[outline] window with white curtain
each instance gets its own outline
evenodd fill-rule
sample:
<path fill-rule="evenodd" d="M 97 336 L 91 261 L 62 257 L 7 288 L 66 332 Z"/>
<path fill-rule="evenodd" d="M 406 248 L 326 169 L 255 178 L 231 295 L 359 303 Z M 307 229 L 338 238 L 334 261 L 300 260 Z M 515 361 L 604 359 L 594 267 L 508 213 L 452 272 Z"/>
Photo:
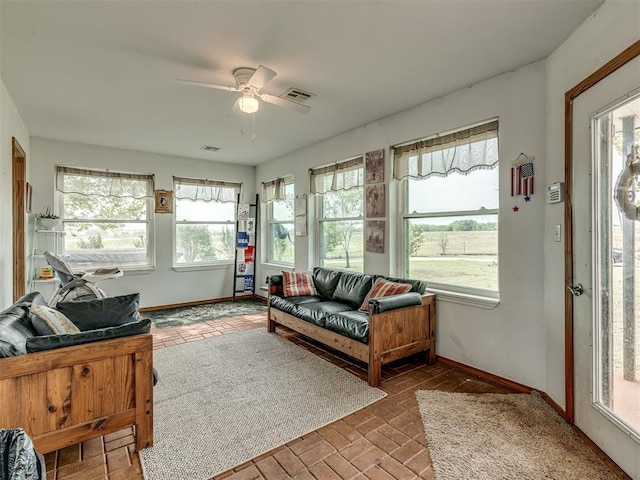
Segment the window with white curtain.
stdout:
<path fill-rule="evenodd" d="M 75 269 L 91 269 L 116 266 L 126 270 L 149 268 L 154 267 L 153 230 L 153 199 L 154 179 L 153 175 L 75 168 L 60 166 L 56 168 L 56 189 L 58 196 L 63 227 L 65 233 L 64 248 L 68 263 Z"/>
<path fill-rule="evenodd" d="M 237 198 L 242 184 L 230 182 L 174 177 L 175 217 L 174 266 L 212 265 L 232 262 L 234 258 L 236 234 L 236 218 Z"/>
<path fill-rule="evenodd" d="M 319 265 L 324 266 L 352 269 L 360 272 L 364 271 L 364 239 L 363 228 L 364 210 L 363 206 L 364 202 L 363 181 L 364 173 L 362 156 L 358 158 L 310 170 L 311 192 L 319 196 L 318 206 L 319 258 Z"/>
<path fill-rule="evenodd" d="M 498 296 L 498 213 L 499 181 L 498 158 L 498 121 L 487 123 L 393 148 L 394 166 L 394 179 L 402 181 L 404 204 L 402 219 L 404 235 L 403 253 L 404 273 L 406 277 L 426 280 L 430 288 L 493 297 Z"/>
<path fill-rule="evenodd" d="M 294 218 L 294 185 L 292 176 L 288 176 L 262 183 L 262 200 L 267 204 L 268 242 L 268 255 L 267 262 L 286 265 L 293 265 L 295 261 L 294 255 L 295 251 Z"/>

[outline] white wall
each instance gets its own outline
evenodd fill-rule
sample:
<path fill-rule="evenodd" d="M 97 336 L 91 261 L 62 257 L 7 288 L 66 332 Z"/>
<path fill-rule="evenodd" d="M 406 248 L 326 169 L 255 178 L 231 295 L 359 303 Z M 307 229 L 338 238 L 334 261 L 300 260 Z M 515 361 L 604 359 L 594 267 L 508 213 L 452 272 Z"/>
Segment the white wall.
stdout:
<path fill-rule="evenodd" d="M 569 90 L 640 38 L 640 1 L 608 0 L 588 19 L 547 59 L 546 102 L 547 167 L 546 184 L 564 180 L 564 93 Z M 553 229 L 556 224 L 564 225 L 564 204 L 548 205 L 545 212 L 544 259 L 544 312 L 546 335 L 548 374 L 544 389 L 559 405 L 564 406 L 564 363 L 564 252 L 563 243 L 553 242 Z"/>
<path fill-rule="evenodd" d="M 31 162 L 30 155 L 29 134 L 23 121 L 1 79 L 0 80 L 0 311 L 12 303 L 13 289 L 13 249 L 12 240 L 13 225 L 12 184 L 12 137 L 16 138 L 25 151 L 27 158 L 27 167 L 29 168 Z"/>
<path fill-rule="evenodd" d="M 438 301 L 437 354 L 539 389 L 546 387 L 546 335 L 544 329 L 543 245 L 545 200 L 540 187 L 529 204 L 523 205 L 518 213 L 513 213 L 514 200 L 510 197 L 508 188 L 502 188 L 500 195 L 500 217 L 499 238 L 500 260 L 500 303 L 494 310 Z M 383 147 L 461 127 L 490 118 L 499 117 L 500 179 L 502 185 L 509 185 L 510 163 L 522 152 L 536 157 L 536 176 L 545 179 L 545 62 L 539 62 L 384 119 L 308 147 L 257 167 L 256 183 L 293 172 L 296 184 L 296 194 L 309 193 L 308 168 L 337 161 Z M 395 214 L 387 215 L 388 242 L 385 254 L 365 254 L 365 272 L 398 274 L 396 252 L 400 243 L 396 230 Z M 306 270 L 314 267 L 316 236 L 311 227 L 309 237 L 296 237 L 296 271 Z M 389 155 L 386 150 L 386 180 L 391 189 L 386 212 L 397 212 L 396 183 L 390 180 Z M 264 265 L 260 272 L 262 277 L 279 269 Z M 310 227 L 314 226 L 314 209 L 310 208 Z"/>
<path fill-rule="evenodd" d="M 33 186 L 33 212 L 40 212 L 48 205 L 54 205 L 54 169 L 56 165 L 96 168 L 107 168 L 123 171 L 155 174 L 155 188 L 172 190 L 172 176 L 178 176 L 243 182 L 243 200 L 248 202 L 254 198 L 255 168 L 251 166 L 243 166 L 104 147 L 58 141 L 33 136 L 31 140 L 32 164 L 30 179 Z M 101 284 L 109 295 L 115 295 L 140 291 L 142 307 L 164 305 L 232 296 L 233 269 L 231 265 L 221 268 L 192 271 L 177 271 L 172 268 L 173 256 L 173 214 L 155 214 L 156 269 L 149 273 L 125 273 L 124 277 Z"/>
<path fill-rule="evenodd" d="M 564 93 L 640 37 L 640 2 L 609 0 L 569 37 L 546 61 L 512 72 L 303 149 L 257 167 L 254 184 L 251 168 L 33 138 L 32 157 L 28 158 L 30 179 L 34 186 L 34 212 L 53 201 L 53 164 L 118 168 L 126 170 L 155 172 L 158 188 L 171 188 L 171 175 L 202 176 L 244 181 L 247 195 L 264 180 L 294 173 L 297 193 L 308 193 L 308 169 L 381 148 L 386 148 L 386 178 L 389 191 L 387 212 L 396 212 L 395 183 L 389 181 L 389 145 L 445 131 L 498 115 L 500 122 L 501 183 L 507 184 L 509 164 L 521 151 L 536 157 L 537 192 L 530 205 L 516 214 L 511 211 L 513 202 L 504 188 L 500 198 L 500 304 L 494 311 L 443 302 L 438 302 L 438 354 L 545 391 L 559 404 L 564 407 L 564 253 L 562 243 L 553 242 L 553 225 L 563 224 L 563 205 L 544 205 L 542 186 L 563 179 Z M 178 273 L 171 270 L 170 215 L 158 215 L 156 229 L 158 240 L 156 273 L 149 275 L 132 275 L 105 285 L 112 294 L 142 289 L 144 306 L 229 296 L 231 270 Z M 11 136 L 16 136 L 29 155 L 29 135 L 3 84 L 0 89 L 0 251 L 0 307 L 11 302 L 11 208 L 10 204 Z M 385 254 L 365 254 L 366 272 L 397 273 L 397 260 L 394 253 L 398 243 L 395 224 L 387 214 L 388 248 Z M 315 232 L 313 198 L 310 199 L 309 237 L 296 237 L 296 271 L 309 270 L 315 263 Z M 262 265 L 257 272 L 257 283 L 280 269 Z"/>

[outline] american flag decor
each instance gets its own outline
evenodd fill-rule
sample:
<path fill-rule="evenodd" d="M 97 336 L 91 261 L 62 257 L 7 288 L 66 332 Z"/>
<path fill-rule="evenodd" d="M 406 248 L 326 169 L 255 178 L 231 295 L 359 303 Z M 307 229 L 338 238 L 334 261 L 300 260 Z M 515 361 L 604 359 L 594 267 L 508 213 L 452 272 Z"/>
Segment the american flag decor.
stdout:
<path fill-rule="evenodd" d="M 511 167 L 511 196 L 518 196 L 522 195 L 527 196 L 533 195 L 534 191 L 534 167 L 532 162 L 529 162 Z"/>

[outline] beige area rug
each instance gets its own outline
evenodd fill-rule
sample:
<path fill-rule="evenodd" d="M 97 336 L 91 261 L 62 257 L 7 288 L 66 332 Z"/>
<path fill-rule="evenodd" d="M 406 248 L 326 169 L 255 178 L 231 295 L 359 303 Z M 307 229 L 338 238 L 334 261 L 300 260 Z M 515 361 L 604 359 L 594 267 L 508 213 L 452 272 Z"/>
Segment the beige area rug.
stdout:
<path fill-rule="evenodd" d="M 254 329 L 246 331 L 168 347 L 154 352 L 154 364 L 159 374 L 159 382 L 154 389 L 154 447 L 139 452 L 145 476 L 148 480 L 203 480 L 234 467 L 270 450 L 354 412 L 386 396 L 381 390 L 369 387 L 367 383 L 321 358 L 264 329 Z"/>
<path fill-rule="evenodd" d="M 615 480 L 615 476 L 577 436 L 568 424 L 537 394 L 482 394 L 450 393 L 435 391 L 418 391 L 416 394 L 425 429 L 425 434 L 431 456 L 436 480 Z"/>

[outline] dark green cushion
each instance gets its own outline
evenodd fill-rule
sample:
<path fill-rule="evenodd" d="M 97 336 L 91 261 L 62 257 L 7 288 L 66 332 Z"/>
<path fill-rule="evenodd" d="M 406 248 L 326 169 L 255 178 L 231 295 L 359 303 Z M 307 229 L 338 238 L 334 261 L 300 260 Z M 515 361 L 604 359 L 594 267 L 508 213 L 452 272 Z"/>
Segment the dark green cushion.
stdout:
<path fill-rule="evenodd" d="M 312 275 L 315 287 L 320 295 L 328 299 L 332 299 L 336 287 L 340 278 L 341 271 L 335 269 L 331 269 L 323 267 L 314 267 Z"/>
<path fill-rule="evenodd" d="M 290 314 L 295 315 L 295 309 L 297 305 L 308 303 L 313 303 L 321 301 L 321 297 L 317 296 L 303 296 L 283 297 L 279 295 L 271 295 L 270 300 L 272 308 L 276 308 Z"/>
<path fill-rule="evenodd" d="M 416 292 L 407 292 L 407 293 L 375 298 L 369 300 L 369 306 L 373 305 L 373 309 L 374 313 L 382 313 L 388 311 L 411 306 L 418 306 L 422 304 L 422 295 Z"/>
<path fill-rule="evenodd" d="M 128 336 L 146 333 L 150 333 L 151 320 L 145 319 L 140 321 L 113 327 L 87 331 L 76 334 L 54 335 L 34 337 L 28 338 L 26 342 L 26 349 L 27 353 L 31 353 L 61 348 L 89 343 Z"/>
<path fill-rule="evenodd" d="M 47 301 L 44 298 L 41 293 L 37 292 L 31 292 L 19 298 L 13 305 L 26 305 L 30 307 L 32 303 L 39 305 L 46 306 L 48 305 Z"/>
<path fill-rule="evenodd" d="M 26 343 L 27 339 L 36 336 L 37 332 L 31 323 L 28 305 L 24 303 L 20 305 L 14 304 L 0 313 L 0 357 L 9 357 L 18 355 L 22 355 L 26 353 Z"/>
<path fill-rule="evenodd" d="M 332 298 L 332 300 L 348 304 L 352 309 L 356 310 L 361 306 L 364 299 L 370 290 L 373 284 L 373 276 L 359 273 L 342 272 Z"/>
<path fill-rule="evenodd" d="M 356 311 L 347 311 L 331 315 L 326 318 L 325 328 L 364 344 L 368 344 L 369 318 L 369 314 Z"/>
<path fill-rule="evenodd" d="M 82 331 L 85 331 L 117 326 L 129 323 L 140 321 L 139 310 L 140 298 L 138 293 L 119 296 L 80 301 L 65 302 L 57 304 L 56 309 L 62 313 Z"/>
<path fill-rule="evenodd" d="M 28 338 L 39 335 L 32 323 L 29 310 L 32 303 L 40 305 L 48 305 L 39 292 L 31 292 L 21 297 L 12 305 L 0 313 L 0 358 L 26 354 L 26 342 Z"/>
<path fill-rule="evenodd" d="M 335 313 L 351 310 L 348 306 L 342 303 L 330 301 L 321 301 L 323 302 L 306 303 L 297 305 L 295 309 L 295 316 L 303 320 L 321 327 L 325 327 L 326 318 Z"/>

